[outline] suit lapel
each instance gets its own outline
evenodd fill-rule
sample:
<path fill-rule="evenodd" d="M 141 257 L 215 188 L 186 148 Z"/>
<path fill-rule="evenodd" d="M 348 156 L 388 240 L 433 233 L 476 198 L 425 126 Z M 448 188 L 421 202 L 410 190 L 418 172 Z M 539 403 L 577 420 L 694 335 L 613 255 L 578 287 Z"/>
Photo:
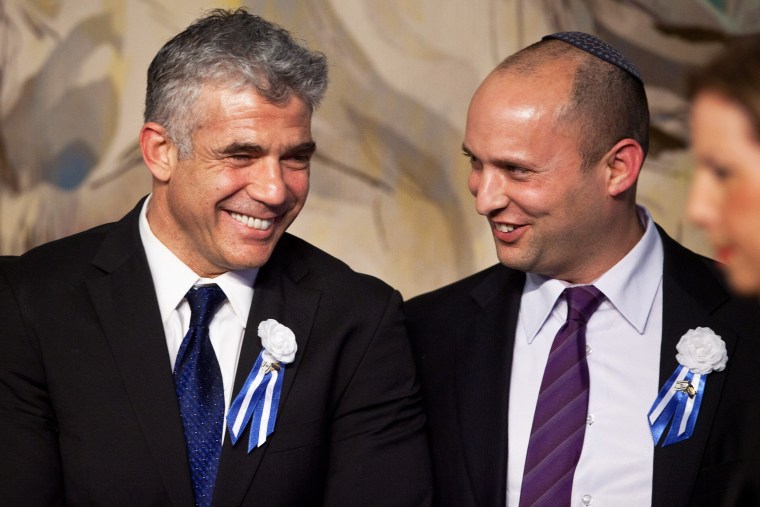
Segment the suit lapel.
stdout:
<path fill-rule="evenodd" d="M 689 252 L 672 240 L 661 230 L 665 255 L 663 281 L 663 321 L 660 369 L 660 387 L 668 379 L 678 365 L 676 358 L 676 344 L 684 333 L 699 326 L 710 327 L 720 334 L 726 344 L 730 358 L 735 347 L 737 337 L 720 329 L 720 324 L 714 323 L 711 316 L 717 308 L 727 301 L 728 295 L 712 274 L 693 253 Z M 655 446 L 653 473 L 653 505 L 686 505 L 694 485 L 711 427 L 720 399 L 727 371 L 709 373 L 694 433 L 689 439 L 666 447 Z"/>
<path fill-rule="evenodd" d="M 165 338 L 148 264 L 140 241 L 137 223 L 142 202 L 107 236 L 93 261 L 94 265 L 105 272 L 103 276 L 86 281 L 94 307 L 104 331 L 120 375 L 146 439 L 149 449 L 172 503 L 176 505 L 189 505 L 194 503 L 187 461 L 184 436 L 178 410 Z"/>
<path fill-rule="evenodd" d="M 477 505 L 505 505 L 506 499 L 507 429 L 510 379 L 514 337 L 525 274 L 500 267 L 470 293 L 476 308 L 472 319 L 463 323 L 458 332 L 457 341 L 456 392 L 465 460 Z"/>
<path fill-rule="evenodd" d="M 298 349 L 293 363 L 286 367 L 278 415 L 279 420 L 285 412 L 298 411 L 299 407 L 288 404 L 288 394 L 298 375 L 301 359 L 304 355 L 321 294 L 318 290 L 297 286 L 298 282 L 308 273 L 308 268 L 288 250 L 288 238 L 286 234 L 281 240 L 271 259 L 260 271 L 255 284 L 254 297 L 247 325 L 236 375 L 233 396 L 237 396 L 262 348 L 257 332 L 258 324 L 265 319 L 275 319 L 292 330 L 296 337 Z M 259 465 L 269 446 L 269 442 L 277 437 L 277 426 L 265 444 L 247 453 L 250 426 L 248 426 L 234 448 L 229 438 L 225 438 L 215 490 L 214 505 L 240 505 L 248 492 Z"/>

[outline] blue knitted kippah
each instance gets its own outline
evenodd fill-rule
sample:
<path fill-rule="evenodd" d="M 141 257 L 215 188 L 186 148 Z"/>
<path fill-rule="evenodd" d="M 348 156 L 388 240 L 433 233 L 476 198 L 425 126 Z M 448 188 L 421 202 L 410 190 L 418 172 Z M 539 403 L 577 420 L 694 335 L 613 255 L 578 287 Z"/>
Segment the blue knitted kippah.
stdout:
<path fill-rule="evenodd" d="M 618 67 L 624 70 L 643 84 L 643 81 L 637 68 L 616 49 L 602 40 L 592 35 L 583 32 L 575 31 L 569 31 L 567 32 L 560 32 L 544 36 L 541 40 L 551 39 L 555 39 L 563 41 Z"/>

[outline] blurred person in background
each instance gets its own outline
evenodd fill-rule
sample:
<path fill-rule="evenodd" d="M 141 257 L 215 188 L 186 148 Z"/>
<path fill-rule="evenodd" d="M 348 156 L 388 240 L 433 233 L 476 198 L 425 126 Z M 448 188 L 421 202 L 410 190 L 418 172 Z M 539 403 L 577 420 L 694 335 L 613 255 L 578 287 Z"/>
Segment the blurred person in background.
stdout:
<path fill-rule="evenodd" d="M 706 231 L 715 249 L 716 257 L 724 266 L 732 287 L 740 294 L 760 296 L 760 34 L 738 41 L 695 76 L 692 82 L 693 107 L 691 120 L 693 151 L 697 166 L 688 208 L 690 219 Z"/>
<path fill-rule="evenodd" d="M 692 146 L 696 167 L 688 208 L 689 218 L 706 232 L 715 250 L 715 257 L 721 262 L 731 286 L 737 293 L 760 300 L 760 34 L 738 38 L 697 74 L 692 78 L 690 94 L 693 101 L 691 120 Z M 754 440 L 745 444 L 756 449 L 754 462 L 746 465 L 744 475 L 735 475 L 726 478 L 734 485 L 737 505 L 753 505 L 760 493 L 760 428 Z M 755 337 L 760 341 L 760 328 Z"/>

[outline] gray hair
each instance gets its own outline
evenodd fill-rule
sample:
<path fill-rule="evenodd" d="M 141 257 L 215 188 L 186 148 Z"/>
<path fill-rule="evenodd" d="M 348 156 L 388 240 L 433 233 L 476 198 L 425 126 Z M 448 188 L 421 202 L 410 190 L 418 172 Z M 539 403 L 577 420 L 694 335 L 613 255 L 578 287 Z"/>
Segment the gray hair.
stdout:
<path fill-rule="evenodd" d="M 494 72 L 502 72 L 530 74 L 558 62 L 572 62 L 575 66 L 572 87 L 568 102 L 560 113 L 558 121 L 573 126 L 578 135 L 579 151 L 582 161 L 582 169 L 588 169 L 598 162 L 617 142 L 625 138 L 632 138 L 641 144 L 645 157 L 649 146 L 649 117 L 648 102 L 643 84 L 629 73 L 618 67 L 565 42 L 551 39 L 538 42 L 507 58 L 498 65 Z"/>
<path fill-rule="evenodd" d="M 310 50 L 296 42 L 286 30 L 255 15 L 248 13 L 243 7 L 235 10 L 214 9 L 174 37 L 161 48 L 149 66 L 144 117 L 145 122 L 156 122 L 166 129 L 168 137 L 177 145 L 179 157 L 185 159 L 192 156 L 192 135 L 199 119 L 193 107 L 203 85 L 219 83 L 227 88 L 238 89 L 252 87 L 266 100 L 277 105 L 285 104 L 293 94 L 301 99 L 313 110 L 319 105 L 327 85 L 327 59 L 322 53 Z"/>

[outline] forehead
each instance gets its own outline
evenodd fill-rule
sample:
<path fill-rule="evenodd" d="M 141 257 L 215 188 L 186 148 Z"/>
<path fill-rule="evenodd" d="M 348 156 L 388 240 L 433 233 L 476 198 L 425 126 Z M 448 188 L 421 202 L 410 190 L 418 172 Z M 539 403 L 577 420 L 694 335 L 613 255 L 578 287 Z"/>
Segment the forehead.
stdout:
<path fill-rule="evenodd" d="M 210 135 L 241 137 L 254 137 L 262 139 L 274 137 L 301 138 L 310 136 L 311 109 L 303 100 L 294 95 L 284 104 L 274 104 L 263 97 L 253 88 L 234 89 L 216 85 L 205 85 L 201 89 L 194 107 L 197 119 L 195 131 L 196 135 Z"/>
<path fill-rule="evenodd" d="M 526 75 L 509 72 L 489 75 L 475 94 L 469 107 L 465 135 L 465 144 L 474 150 L 485 152 L 507 150 L 521 150 L 532 151 L 540 145 L 550 142 L 560 142 L 569 143 L 575 146 L 577 142 L 574 132 L 558 120 L 569 99 L 572 83 L 572 74 L 560 67 L 556 69 L 548 68 L 538 73 Z"/>
<path fill-rule="evenodd" d="M 533 109 L 540 109 L 557 115 L 569 100 L 572 84 L 572 72 L 564 65 L 559 63 L 555 65 L 546 64 L 530 72 L 525 72 L 514 70 L 493 72 L 485 79 L 474 95 L 470 105 L 468 116 L 485 117 L 501 114 L 509 115 L 514 111 Z"/>
<path fill-rule="evenodd" d="M 710 145 L 728 140 L 735 142 L 747 142 L 753 138 L 753 131 L 751 122 L 748 114 L 739 104 L 717 92 L 705 91 L 696 96 L 692 110 L 691 121 L 694 141 L 702 145 Z"/>

